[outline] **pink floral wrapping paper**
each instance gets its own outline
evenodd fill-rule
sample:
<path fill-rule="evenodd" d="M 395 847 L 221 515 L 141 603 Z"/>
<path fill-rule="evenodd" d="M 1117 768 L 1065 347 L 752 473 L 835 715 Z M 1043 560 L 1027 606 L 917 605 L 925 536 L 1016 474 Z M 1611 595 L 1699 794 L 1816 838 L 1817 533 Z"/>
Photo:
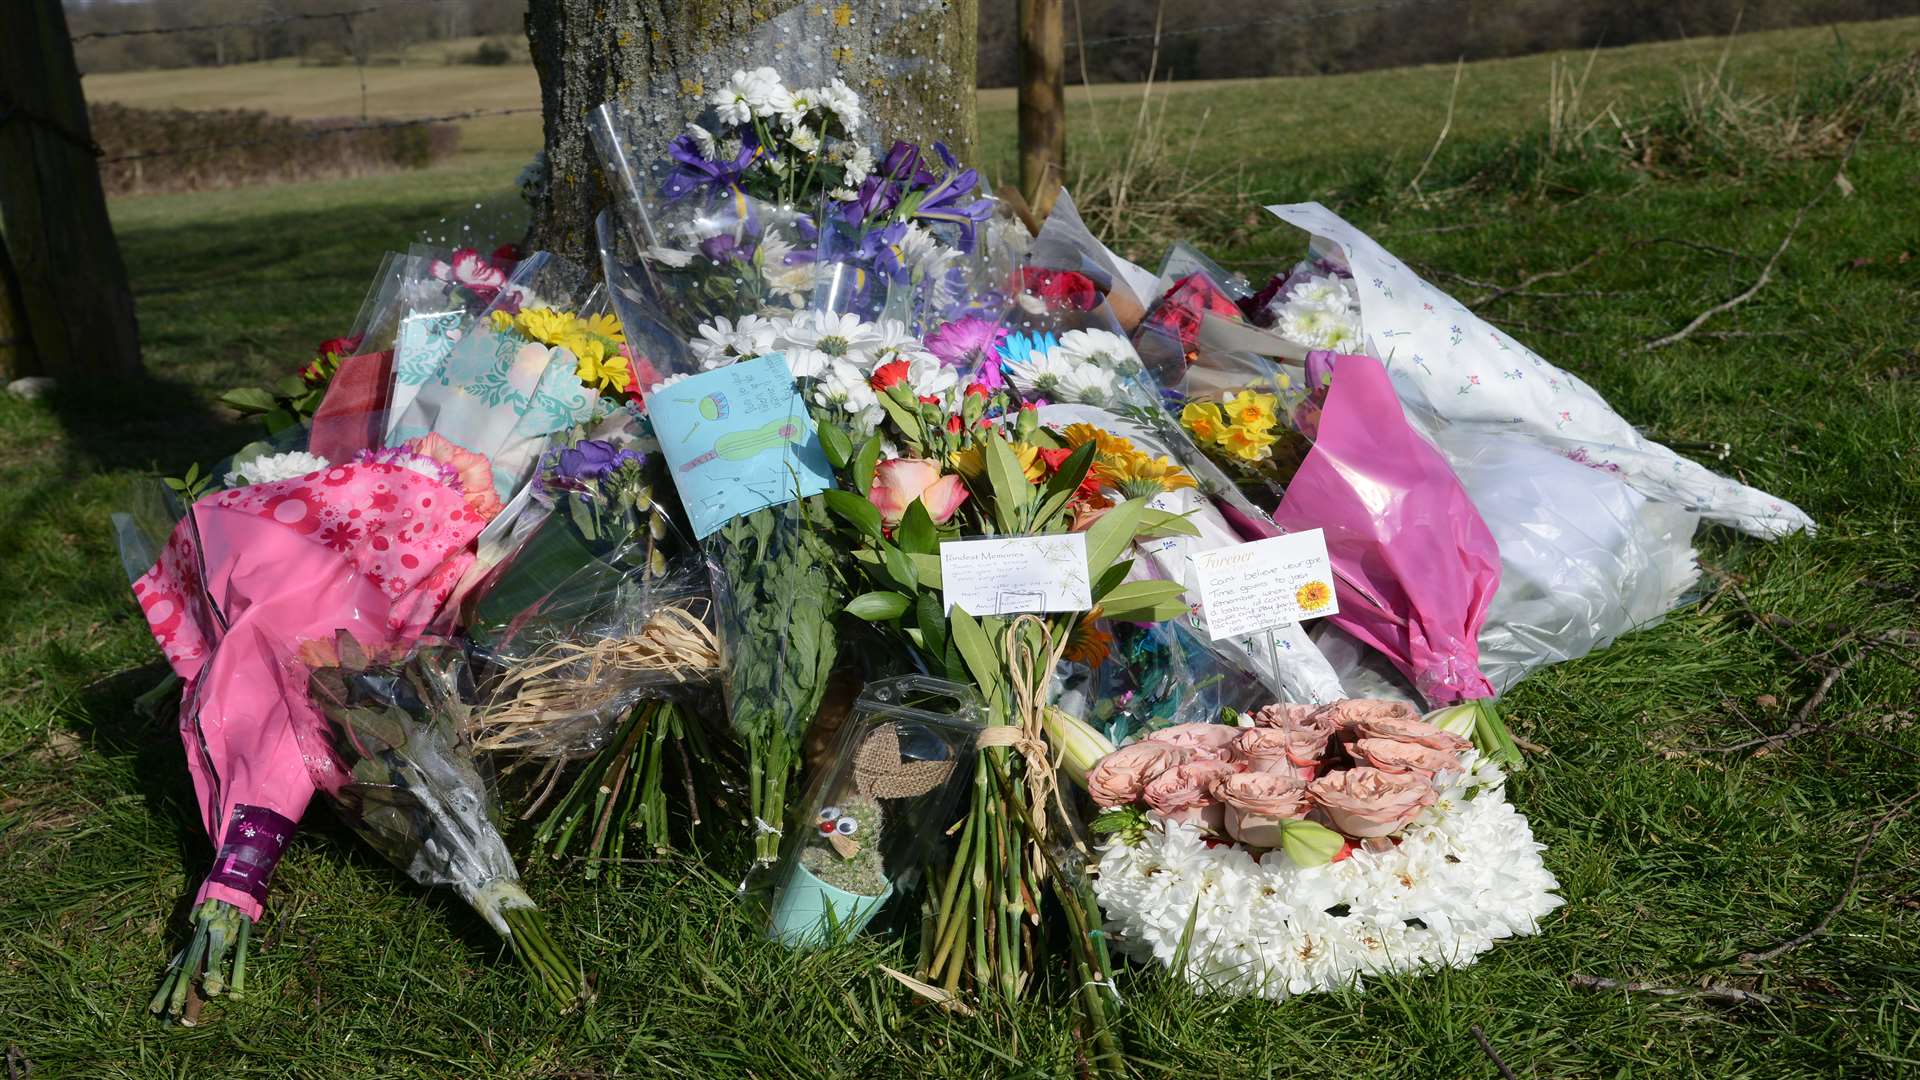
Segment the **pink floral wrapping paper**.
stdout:
<path fill-rule="evenodd" d="M 457 489 L 398 463 L 362 462 L 331 467 L 299 478 L 233 489 L 205 496 L 177 526 L 157 564 L 132 587 L 156 639 L 184 685 L 180 724 L 189 767 L 209 836 L 222 850 L 197 900 L 223 899 L 257 920 L 271 865 L 316 788 L 294 734 L 311 707 L 286 662 L 303 642 L 331 639 L 344 629 L 369 648 L 405 646 L 422 634 L 447 604 L 473 556 L 468 546 L 486 523 Z M 270 850 L 263 848 L 262 828 L 282 834 Z"/>

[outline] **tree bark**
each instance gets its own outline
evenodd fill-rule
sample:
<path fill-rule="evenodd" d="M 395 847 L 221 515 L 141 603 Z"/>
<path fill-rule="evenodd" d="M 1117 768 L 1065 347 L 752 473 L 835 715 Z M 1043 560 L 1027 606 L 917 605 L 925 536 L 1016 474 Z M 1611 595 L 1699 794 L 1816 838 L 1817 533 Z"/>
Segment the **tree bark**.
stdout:
<path fill-rule="evenodd" d="M 141 369 L 133 301 L 121 255 L 113 234 L 95 158 L 84 97 L 60 0 L 11 0 L 6 32 L 0 35 L 0 221 L 17 278 L 20 303 L 31 344 L 31 370 L 15 370 L 14 374 L 135 376 Z"/>
<path fill-rule="evenodd" d="M 774 67 L 791 86 L 811 85 L 836 75 L 861 94 L 870 116 L 868 137 L 946 143 L 965 161 L 977 142 L 975 86 L 978 0 L 871 0 L 831 3 L 820 0 L 531 0 L 525 24 L 541 89 L 545 137 L 543 181 L 535 197 L 527 248 L 552 251 L 592 266 L 592 222 L 609 197 L 588 132 L 589 115 L 601 103 L 619 101 L 635 111 L 644 142 L 635 149 L 650 161 L 664 156 L 667 143 L 706 110 L 705 95 L 739 68 Z"/>
<path fill-rule="evenodd" d="M 1020 77 L 1018 93 L 1018 116 L 1021 190 L 1036 218 L 1045 219 L 1064 180 L 1065 140 L 1064 85 L 1064 29 L 1063 0 L 1018 0 Z"/>

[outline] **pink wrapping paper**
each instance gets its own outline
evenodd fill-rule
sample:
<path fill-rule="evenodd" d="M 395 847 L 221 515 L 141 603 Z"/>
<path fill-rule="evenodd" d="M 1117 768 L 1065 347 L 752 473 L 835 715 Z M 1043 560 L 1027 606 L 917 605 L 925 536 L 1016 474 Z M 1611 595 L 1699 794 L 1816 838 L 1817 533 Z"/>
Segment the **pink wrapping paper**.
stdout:
<path fill-rule="evenodd" d="M 221 849 L 196 901 L 225 900 L 257 920 L 273 865 L 315 790 L 294 733 L 311 712 L 305 689 L 285 663 L 306 642 L 329 642 L 344 629 L 369 648 L 402 646 L 416 639 L 445 603 L 473 557 L 468 546 L 486 522 L 454 487 L 397 464 L 364 462 L 331 467 L 302 477 L 219 492 L 200 499 L 176 528 L 156 566 L 134 585 L 134 592 L 167 659 L 184 681 L 181 733 L 208 835 Z"/>
<path fill-rule="evenodd" d="M 1308 385 L 1328 385 L 1311 437 L 1315 443 L 1272 516 L 1285 531 L 1323 528 L 1336 577 L 1339 612 L 1331 621 L 1391 658 L 1433 707 L 1495 695 L 1492 685 L 1479 669 L 1477 638 L 1501 575 L 1497 543 L 1442 455 L 1409 426 L 1384 367 L 1372 357 L 1315 352 L 1308 356 Z"/>

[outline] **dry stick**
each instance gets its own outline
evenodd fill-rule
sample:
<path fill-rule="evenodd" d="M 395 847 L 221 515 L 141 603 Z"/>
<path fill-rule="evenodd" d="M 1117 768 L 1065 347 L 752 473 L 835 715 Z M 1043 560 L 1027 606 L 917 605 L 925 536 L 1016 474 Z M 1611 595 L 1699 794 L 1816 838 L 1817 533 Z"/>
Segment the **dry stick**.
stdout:
<path fill-rule="evenodd" d="M 1919 788 L 1902 799 L 1872 825 L 1866 837 L 1856 849 L 1848 881 L 1840 896 L 1809 929 L 1765 949 L 1740 953 L 1739 962 L 1746 964 L 1766 963 L 1813 940 L 1826 933 L 1833 920 L 1850 904 L 1857 890 L 1864 860 L 1881 831 L 1920 798 Z"/>
<path fill-rule="evenodd" d="M 1643 350 L 1651 352 L 1685 340 L 1709 320 L 1747 302 L 1771 281 L 1780 260 L 1793 240 L 1807 215 L 1843 175 L 1855 152 L 1866 129 L 1864 123 L 1848 147 L 1832 180 L 1822 186 L 1798 210 L 1776 249 L 1764 265 L 1760 274 L 1748 288 L 1739 294 L 1703 311 L 1681 329 L 1673 333 L 1650 340 L 1643 345 Z"/>
<path fill-rule="evenodd" d="M 1420 168 L 1410 182 L 1408 188 L 1420 201 L 1423 208 L 1427 207 L 1427 200 L 1418 186 L 1450 132 L 1463 70 L 1464 56 L 1456 59 L 1456 66 L 1443 124 L 1434 144 L 1430 149 Z"/>
<path fill-rule="evenodd" d="M 1467 308 L 1476 310 L 1495 301 L 1516 293 L 1542 281 L 1570 276 L 1582 270 L 1598 259 L 1607 254 L 1607 248 L 1602 247 L 1575 265 L 1564 269 L 1545 271 L 1530 275 L 1515 284 L 1495 287 L 1493 291 L 1475 300 L 1468 302 Z"/>
<path fill-rule="evenodd" d="M 1668 987 L 1642 982 L 1629 982 L 1575 973 L 1569 976 L 1568 983 L 1571 988 L 1598 992 L 1619 991 L 1661 997 L 1693 997 L 1717 1004 L 1732 1005 L 1758 1004 L 1769 1005 L 1777 1001 L 1772 995 L 1716 984 L 1695 988 Z"/>
<path fill-rule="evenodd" d="M 1872 649 L 1862 648 L 1837 665 L 1827 668 L 1815 690 L 1796 712 L 1793 720 L 1785 730 L 1732 745 L 1694 748 L 1692 752 L 1729 754 L 1762 747 L 1773 747 L 1821 727 L 1812 723 L 1812 717 L 1842 676 L 1870 653 Z"/>
<path fill-rule="evenodd" d="M 1503 1080 L 1518 1080 L 1516 1075 L 1493 1046 L 1481 1027 L 1476 1024 L 1469 1027 L 1470 1031 L 1484 1053 L 1496 1067 Z"/>

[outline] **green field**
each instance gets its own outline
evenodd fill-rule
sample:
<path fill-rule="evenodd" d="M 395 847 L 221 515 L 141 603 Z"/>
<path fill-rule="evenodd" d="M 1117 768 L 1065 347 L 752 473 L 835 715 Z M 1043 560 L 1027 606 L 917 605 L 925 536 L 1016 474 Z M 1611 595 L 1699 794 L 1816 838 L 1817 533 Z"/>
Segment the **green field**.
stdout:
<path fill-rule="evenodd" d="M 1597 655 L 1537 674 L 1506 699 L 1515 732 L 1541 748 L 1511 786 L 1568 898 L 1541 936 L 1501 946 L 1471 969 L 1370 981 L 1367 991 L 1267 1003 L 1196 997 L 1154 971 L 1125 971 L 1123 1030 L 1141 1076 L 1494 1077 L 1471 1032 L 1476 1025 L 1520 1077 L 1920 1075 L 1920 824 L 1899 803 L 1920 789 L 1920 649 L 1899 644 L 1920 622 L 1920 95 L 1877 99 L 1841 186 L 1832 182 L 1847 141 L 1816 132 L 1872 64 L 1920 48 L 1920 20 L 1743 37 L 1730 49 L 1726 76 L 1765 107 L 1690 114 L 1680 103 L 1724 44 L 1701 41 L 1600 52 L 1576 117 L 1604 118 L 1565 148 L 1548 143 L 1549 56 L 1467 66 L 1451 133 L 1411 192 L 1445 115 L 1452 68 L 1192 87 L 1167 98 L 1180 132 L 1206 125 L 1195 159 L 1228 175 L 1200 190 L 1201 245 L 1236 266 L 1275 268 L 1299 256 L 1303 239 L 1244 211 L 1255 201 L 1321 198 L 1467 301 L 1535 274 L 1583 266 L 1487 304 L 1484 313 L 1606 394 L 1623 414 L 1662 440 L 1732 445 L 1720 468 L 1799 503 L 1822 524 L 1818 535 L 1765 544 L 1710 530 L 1698 542 L 1711 574 L 1697 604 Z M 248 431 L 211 401 L 218 389 L 291 369 L 351 318 L 381 253 L 420 238 L 489 240 L 519 227 L 510 184 L 533 144 L 501 130 L 442 169 L 351 181 L 133 199 L 112 207 L 133 275 L 151 382 L 133 387 L 71 379 L 48 403 L 0 403 L 0 886 L 0 1042 L 36 1076 L 1072 1076 L 1077 1058 L 1073 1010 L 1039 1003 L 964 1019 L 921 1006 L 876 968 L 912 964 L 886 939 L 799 955 L 762 941 L 732 902 L 734 863 L 671 859 L 638 867 L 619 890 L 541 866 L 528 879 L 597 983 L 599 1000 L 584 1018 L 541 1017 L 491 932 L 451 894 L 417 889 L 317 807 L 278 873 L 242 1001 L 217 1003 L 199 1028 L 160 1028 L 144 1011 L 164 962 L 184 942 L 184 903 L 210 861 L 175 730 L 140 720 L 130 705 L 160 668 L 115 556 L 107 520 L 125 476 L 218 458 Z M 1640 345 L 1747 288 L 1817 193 L 1767 287 L 1684 343 L 1649 354 Z M 1112 161 L 1137 105 L 1114 88 L 1094 121 L 1075 108 L 1076 156 Z M 1574 973 L 1681 989 L 1717 986 L 1765 995 L 1743 1004 L 1573 989 Z M 1784 730 L 1837 664 L 1848 664 L 1801 736 L 1736 754 L 1702 750 Z M 1009 106 L 989 98 L 983 160 L 1011 160 Z M 157 101 L 174 82 L 129 74 L 87 82 Z M 1740 958 L 1815 927 L 1824 931 L 1772 960 Z"/>

